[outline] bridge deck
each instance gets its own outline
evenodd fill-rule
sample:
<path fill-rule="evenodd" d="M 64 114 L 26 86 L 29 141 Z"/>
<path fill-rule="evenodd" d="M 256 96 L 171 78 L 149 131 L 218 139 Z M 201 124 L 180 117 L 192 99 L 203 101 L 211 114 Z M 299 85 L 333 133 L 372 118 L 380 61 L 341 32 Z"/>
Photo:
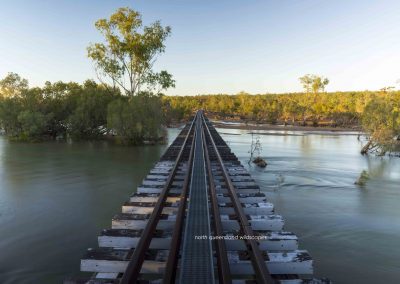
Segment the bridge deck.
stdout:
<path fill-rule="evenodd" d="M 186 219 L 186 227 L 184 233 L 182 259 L 180 271 L 180 283 L 214 283 L 213 268 L 214 270 L 211 241 L 208 237 L 211 235 L 210 224 L 210 219 L 208 207 L 208 198 L 206 178 L 205 167 L 204 153 L 202 145 L 202 139 L 201 122 L 198 118 L 197 122 L 195 143 L 194 160 L 191 179 L 189 200 L 188 205 L 188 211 Z M 203 235 L 206 238 L 195 238 Z"/>

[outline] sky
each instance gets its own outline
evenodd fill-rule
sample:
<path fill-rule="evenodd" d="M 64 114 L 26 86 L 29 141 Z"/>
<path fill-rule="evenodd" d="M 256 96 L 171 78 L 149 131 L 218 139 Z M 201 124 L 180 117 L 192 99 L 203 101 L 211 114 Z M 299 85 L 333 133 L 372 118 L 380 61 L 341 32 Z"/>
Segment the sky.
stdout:
<path fill-rule="evenodd" d="M 129 1 L 107 0 L 55 0 L 7 1 L 0 1 L 0 79 L 10 72 L 15 72 L 28 79 L 31 86 L 42 86 L 45 81 L 82 81 L 96 78 L 92 62 L 87 57 L 86 47 L 91 43 L 103 40 L 93 25 L 98 18 L 108 18 L 118 7 L 130 7 L 142 13 L 145 24 L 158 20 L 172 28 L 172 34 L 166 42 L 166 52 L 160 56 L 155 66 L 155 70 L 168 70 L 176 79 L 176 88 L 168 91 L 168 95 L 189 95 L 217 93 L 235 94 L 241 91 L 252 93 L 276 93 L 301 91 L 302 87 L 297 78 L 305 74 L 317 74 L 331 79 L 326 91 L 375 90 L 389 86 L 399 87 L 400 71 L 400 0 L 290 0 L 261 1 L 253 0 L 145 0 Z"/>

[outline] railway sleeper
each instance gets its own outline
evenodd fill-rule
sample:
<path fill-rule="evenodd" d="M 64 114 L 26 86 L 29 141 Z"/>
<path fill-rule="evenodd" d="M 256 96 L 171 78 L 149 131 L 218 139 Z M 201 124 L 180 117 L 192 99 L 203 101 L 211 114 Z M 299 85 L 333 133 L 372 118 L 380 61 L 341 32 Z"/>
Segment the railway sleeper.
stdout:
<path fill-rule="evenodd" d="M 267 199 L 264 193 L 260 192 L 255 193 L 247 194 L 241 193 L 237 194 L 241 203 L 247 204 L 252 203 L 258 203 L 267 202 Z M 130 198 L 130 202 L 157 202 L 159 197 L 159 193 L 134 193 Z M 174 203 L 180 200 L 180 193 L 175 193 L 169 192 L 166 202 Z M 231 202 L 230 196 L 226 193 L 217 193 L 218 202 L 225 203 Z"/>
<path fill-rule="evenodd" d="M 134 250 L 132 249 L 97 248 L 99 249 L 89 249 L 81 260 L 81 271 L 87 272 L 108 273 L 124 273 L 130 258 Z M 313 261 L 307 251 L 303 250 L 297 250 L 286 252 L 264 252 L 264 257 L 270 259 L 265 261 L 268 269 L 272 275 L 311 275 L 313 272 Z M 168 259 L 169 250 L 165 250 L 149 249 L 146 254 L 141 270 L 141 274 L 163 274 L 165 269 L 167 257 Z M 248 251 L 228 251 L 228 257 L 230 269 L 232 275 L 255 275 Z"/>
<path fill-rule="evenodd" d="M 279 232 L 265 231 L 254 231 L 255 235 L 260 238 L 258 240 L 260 250 L 265 251 L 292 251 L 298 249 L 298 239 L 296 235 L 290 232 L 278 231 Z M 142 234 L 142 230 L 107 229 L 102 231 L 100 236 L 98 236 L 98 241 L 99 247 L 130 248 L 135 248 Z M 157 230 L 151 242 L 150 247 L 152 249 L 169 249 L 172 235 L 172 230 Z M 226 238 L 225 243 L 227 250 L 245 250 L 246 246 L 244 240 L 232 238 L 238 235 L 236 231 L 224 232 L 224 237 Z"/>
<path fill-rule="evenodd" d="M 149 214 L 132 214 L 120 213 L 115 216 L 112 220 L 112 229 L 144 229 L 148 222 Z M 262 230 L 279 231 L 283 229 L 284 222 L 283 218 L 279 215 L 248 215 L 249 224 L 253 230 Z M 223 230 L 239 230 L 240 226 L 238 222 L 233 215 L 221 215 L 222 224 Z M 168 215 L 162 214 L 157 226 L 157 228 L 162 230 L 167 229 L 171 229 L 174 227 L 176 219 L 176 215 Z"/>

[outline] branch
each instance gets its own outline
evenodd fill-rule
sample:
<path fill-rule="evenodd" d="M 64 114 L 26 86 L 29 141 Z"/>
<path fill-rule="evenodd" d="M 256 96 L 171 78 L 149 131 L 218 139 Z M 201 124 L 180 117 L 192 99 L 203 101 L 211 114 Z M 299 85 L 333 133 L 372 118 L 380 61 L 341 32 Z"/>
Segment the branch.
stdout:
<path fill-rule="evenodd" d="M 97 79 L 105 86 L 108 92 L 112 95 L 114 94 L 109 88 L 107 83 L 102 80 L 96 67 L 95 70 L 95 71 Z M 114 85 L 114 92 L 115 90 L 115 83 Z"/>

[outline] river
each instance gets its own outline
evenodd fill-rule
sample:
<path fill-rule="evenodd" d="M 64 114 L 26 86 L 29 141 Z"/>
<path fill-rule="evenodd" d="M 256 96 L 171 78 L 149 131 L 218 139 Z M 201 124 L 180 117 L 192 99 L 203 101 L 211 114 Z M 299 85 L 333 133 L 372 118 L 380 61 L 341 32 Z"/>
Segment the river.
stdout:
<path fill-rule="evenodd" d="M 340 135 L 260 131 L 260 137 L 263 148 L 262 155 L 266 157 L 268 164 L 267 169 L 260 169 L 246 164 L 251 137 L 246 130 L 219 129 L 225 139 L 275 205 L 277 213 L 282 214 L 286 221 L 286 229 L 295 232 L 300 238 L 300 246 L 311 253 L 315 261 L 316 275 L 328 277 L 336 283 L 397 283 L 400 270 L 400 159 L 368 157 L 359 156 L 360 143 L 354 135 L 344 134 Z M 0 136 L 0 283 L 60 283 L 66 277 L 79 274 L 79 259 L 88 247 L 96 247 L 96 237 L 101 229 L 110 226 L 112 216 L 120 211 L 120 207 L 164 151 L 167 146 L 120 147 L 101 143 L 42 143 L 38 144 L 12 143 Z M 360 188 L 353 183 L 364 169 L 371 175 L 366 187 Z M 169 142 L 179 132 L 175 129 L 169 129 Z"/>

